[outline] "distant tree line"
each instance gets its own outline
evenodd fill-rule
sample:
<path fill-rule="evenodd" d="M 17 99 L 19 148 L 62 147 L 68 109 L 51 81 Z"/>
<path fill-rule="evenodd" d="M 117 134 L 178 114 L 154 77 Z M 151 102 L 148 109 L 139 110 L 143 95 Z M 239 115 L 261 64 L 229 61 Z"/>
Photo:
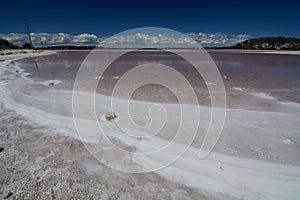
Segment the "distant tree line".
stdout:
<path fill-rule="evenodd" d="M 237 44 L 236 46 L 228 47 L 212 47 L 206 49 L 250 49 L 271 50 L 300 50 L 300 38 L 296 38 L 274 37 L 266 37 L 264 38 L 256 38 L 247 40 Z M 37 49 L 60 50 L 91 50 L 95 48 L 95 46 L 79 46 L 65 45 L 61 45 L 59 46 L 51 46 L 44 48 L 34 48 Z M 31 43 L 26 43 L 21 47 L 15 45 L 3 39 L 0 39 L 0 49 L 30 49 L 33 47 L 29 44 Z"/>
<path fill-rule="evenodd" d="M 6 40 L 2 39 L 0 39 L 0 49 L 17 49 L 21 48 L 11 43 Z"/>
<path fill-rule="evenodd" d="M 271 50 L 300 50 L 300 38 L 294 38 L 276 37 L 267 37 L 263 38 L 256 38 L 247 40 L 237 44 L 236 47 L 238 49 L 252 49 Z"/>
<path fill-rule="evenodd" d="M 57 50 L 91 50 L 95 48 L 95 46 L 79 46 L 65 45 L 62 45 L 58 46 L 51 46 L 44 48 L 34 48 L 36 49 L 40 49 Z M 26 43 L 21 47 L 13 44 L 6 40 L 2 39 L 0 39 L 0 49 L 32 49 L 32 45 L 31 47 L 30 43 Z"/>
<path fill-rule="evenodd" d="M 78 46 L 66 45 L 63 45 L 59 46 L 53 46 L 41 48 L 37 48 L 35 49 L 40 49 L 55 50 L 91 50 L 95 48 L 97 46 Z"/>

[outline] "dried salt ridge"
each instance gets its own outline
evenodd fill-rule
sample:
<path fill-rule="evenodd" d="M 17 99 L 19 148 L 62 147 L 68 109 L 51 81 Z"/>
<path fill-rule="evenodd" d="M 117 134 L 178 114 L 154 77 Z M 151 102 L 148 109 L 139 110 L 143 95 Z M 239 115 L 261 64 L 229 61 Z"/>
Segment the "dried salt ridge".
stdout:
<path fill-rule="evenodd" d="M 88 198 L 93 199 L 178 199 L 195 199 L 199 197 L 205 199 L 209 198 L 183 185 L 168 182 L 167 180 L 157 174 L 137 175 L 133 176 L 130 174 L 118 172 L 98 163 L 89 153 L 81 142 L 70 137 L 63 136 L 60 130 L 52 127 L 42 126 L 31 121 L 29 117 L 25 117 L 5 108 L 2 102 L 0 105 L 0 130 L 1 144 L 5 150 L 0 153 L 0 199 L 84 199 Z"/>
<path fill-rule="evenodd" d="M 223 134 L 215 150 L 205 160 L 199 160 L 197 156 L 199 150 L 196 145 L 190 148 L 182 158 L 172 165 L 156 173 L 133 175 L 117 172 L 100 164 L 86 151 L 74 130 L 70 102 L 72 93 L 66 89 L 60 89 L 39 84 L 34 84 L 33 80 L 23 77 L 24 71 L 14 64 L 5 62 L 1 68 L 6 71 L 1 75 L 1 101 L 5 107 L 1 114 L 1 141 L 5 150 L 0 153 L 1 161 L 6 167 L 1 167 L 1 182 L 5 183 L 1 188 L 1 197 L 6 197 L 12 193 L 10 197 L 23 198 L 28 194 L 28 198 L 49 198 L 82 198 L 86 196 L 93 198 L 99 197 L 115 199 L 119 198 L 136 199 L 206 199 L 297 199 L 299 195 L 299 147 L 298 132 L 294 129 L 299 123 L 299 104 L 280 105 L 277 98 L 268 98 L 259 91 L 251 91 L 243 86 L 243 90 L 232 89 L 231 95 L 245 96 L 256 102 L 267 102 L 280 108 L 280 112 L 271 112 L 263 110 L 247 110 L 232 108 L 228 109 L 228 117 Z M 109 97 L 97 93 L 96 97 L 97 115 L 109 112 Z M 119 137 L 119 144 L 126 148 L 137 149 L 144 149 L 143 145 L 132 143 Z M 116 161 L 122 160 L 122 155 L 110 154 L 103 143 L 102 157 L 112 156 Z M 111 124 L 112 129 L 106 132 L 112 136 L 123 134 Z M 94 141 L 96 137 L 92 134 L 83 137 L 86 143 Z M 134 161 L 142 166 L 152 164 L 151 160 Z M 169 110 L 177 110 L 176 104 L 165 104 Z M 134 102 L 137 107 L 148 105 L 148 102 Z M 232 73 L 227 73 L 227 81 L 232 81 Z M 202 106 L 203 116 L 207 111 L 206 107 Z M 158 143 L 162 141 L 167 138 L 157 139 Z M 65 80 L 57 86 L 65 84 Z M 142 109 L 135 112 L 143 113 Z M 163 154 L 160 161 L 164 161 Z M 195 108 L 190 104 L 190 109 Z M 93 129 L 87 132 L 93 133 Z M 240 86 L 236 83 L 234 87 Z M 19 69 L 19 73 L 14 72 Z"/>

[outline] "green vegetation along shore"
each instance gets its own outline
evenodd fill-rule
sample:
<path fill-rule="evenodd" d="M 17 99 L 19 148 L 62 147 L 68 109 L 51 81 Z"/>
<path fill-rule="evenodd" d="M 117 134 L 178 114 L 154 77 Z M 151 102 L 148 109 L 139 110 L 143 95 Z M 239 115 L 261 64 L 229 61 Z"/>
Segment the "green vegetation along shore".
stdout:
<path fill-rule="evenodd" d="M 236 47 L 238 49 L 248 49 L 267 50 L 300 50 L 300 38 L 294 38 L 276 37 L 267 37 L 263 38 L 260 38 L 250 39 L 237 44 Z"/>

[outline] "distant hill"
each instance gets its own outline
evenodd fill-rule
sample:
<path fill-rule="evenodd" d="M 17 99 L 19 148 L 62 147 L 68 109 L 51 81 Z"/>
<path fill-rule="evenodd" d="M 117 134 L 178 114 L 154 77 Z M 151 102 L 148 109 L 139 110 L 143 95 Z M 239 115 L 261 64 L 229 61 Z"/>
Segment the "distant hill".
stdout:
<path fill-rule="evenodd" d="M 266 37 L 264 38 L 260 38 L 250 39 L 237 44 L 236 47 L 236 48 L 241 49 L 252 49 L 271 50 L 300 50 L 300 38 L 295 38 L 275 37 Z"/>
<path fill-rule="evenodd" d="M 2 39 L 0 39 L 0 49 L 14 49 L 21 48 L 11 43 L 6 40 Z"/>

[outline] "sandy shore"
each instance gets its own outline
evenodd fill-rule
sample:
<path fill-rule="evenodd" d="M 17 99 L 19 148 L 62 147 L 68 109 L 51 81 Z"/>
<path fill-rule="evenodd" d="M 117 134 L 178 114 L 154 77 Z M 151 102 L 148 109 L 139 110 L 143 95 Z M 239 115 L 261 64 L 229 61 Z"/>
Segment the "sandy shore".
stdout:
<path fill-rule="evenodd" d="M 1 153 L 2 175 L 1 197 L 28 198 L 72 198 L 104 196 L 110 199 L 154 199 L 296 199 L 299 195 L 300 178 L 299 145 L 299 131 L 295 128 L 299 122 L 299 105 L 295 103 L 290 105 L 295 113 L 256 111 L 237 109 L 228 109 L 227 119 L 223 133 L 214 151 L 206 158 L 200 161 L 198 157 L 199 145 L 203 138 L 197 138 L 193 146 L 177 162 L 166 168 L 152 173 L 135 175 L 115 171 L 97 162 L 88 152 L 85 147 L 96 141 L 102 146 L 96 149 L 100 158 L 116 160 L 115 166 L 126 164 L 130 168 L 137 167 L 141 168 L 146 167 L 154 163 L 163 164 L 168 160 L 169 154 L 162 154 L 159 159 L 150 157 L 136 158 L 109 150 L 107 144 L 102 142 L 98 130 L 89 125 L 91 121 L 88 111 L 90 105 L 85 106 L 79 120 L 86 124 L 86 134 L 78 136 L 74 124 L 71 105 L 72 91 L 57 87 L 66 80 L 48 80 L 58 84 L 52 87 L 45 82 L 36 82 L 26 77 L 24 71 L 16 64 L 17 60 L 7 60 L 1 62 L 1 114 L 1 144 L 4 149 Z M 172 118 L 169 130 L 159 137 L 148 143 L 138 143 L 137 140 L 119 136 L 123 133 L 113 124 L 108 124 L 100 120 L 108 137 L 117 138 L 117 143 L 125 148 L 140 152 L 144 152 L 152 148 L 156 148 L 165 143 L 172 137 L 172 123 L 176 124 L 178 105 L 174 104 L 164 104 Z M 110 100 L 108 96 L 96 94 L 97 116 L 101 116 L 108 111 Z M 141 124 L 150 119 L 145 115 L 145 110 L 139 108 L 152 106 L 150 102 L 133 101 L 133 105 L 136 109 L 134 114 L 138 114 Z M 254 97 L 272 101 L 276 100 L 266 94 L 254 93 Z M 210 113 L 205 106 L 201 106 L 204 117 Z M 195 109 L 194 105 L 187 105 L 187 109 Z M 234 88 L 240 92 L 246 92 L 241 88 Z M 179 143 L 173 147 L 178 148 L 183 144 Z M 203 126 L 209 122 L 203 121 Z M 156 115 L 157 121 L 161 119 Z M 171 149 L 171 153 L 177 149 Z M 119 117 L 123 118 L 121 112 Z"/>

